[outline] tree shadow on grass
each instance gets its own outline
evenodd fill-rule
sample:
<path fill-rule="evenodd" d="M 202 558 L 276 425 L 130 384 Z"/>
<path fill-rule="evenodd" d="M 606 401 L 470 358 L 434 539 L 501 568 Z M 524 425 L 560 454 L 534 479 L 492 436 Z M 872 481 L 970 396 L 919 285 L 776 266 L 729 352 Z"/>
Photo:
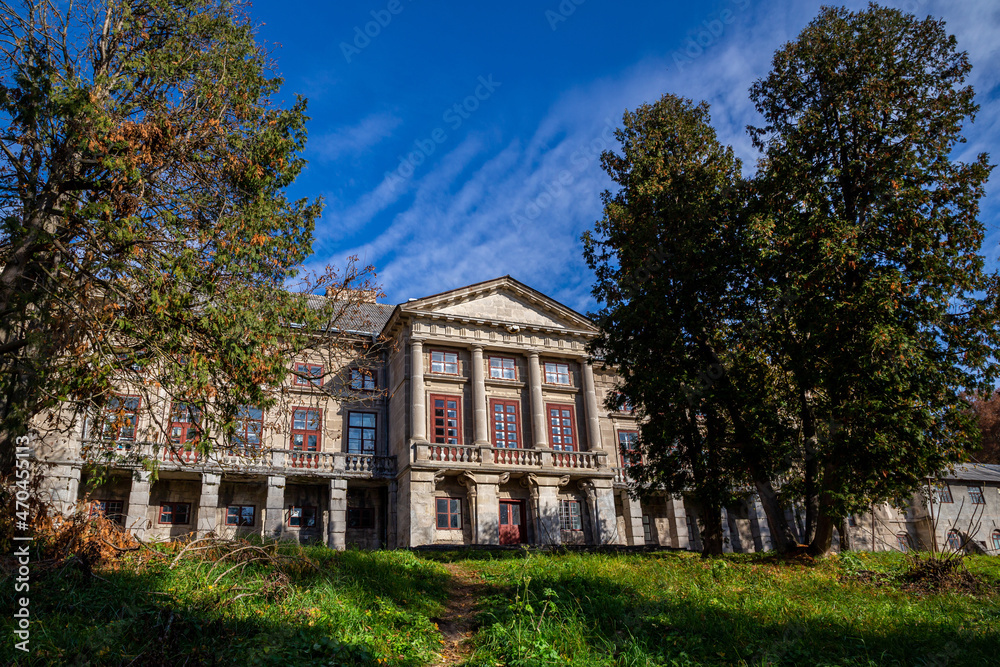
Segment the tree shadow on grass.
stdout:
<path fill-rule="evenodd" d="M 97 570 L 98 579 L 71 568 L 33 577 L 30 590 L 31 638 L 29 654 L 15 650 L 10 640 L 0 650 L 0 665 L 74 665 L 154 667 L 181 665 L 373 665 L 380 656 L 386 663 L 406 667 L 425 664 L 439 640 L 428 616 L 439 609 L 446 594 L 446 574 L 411 557 L 395 558 L 385 552 L 323 552 L 309 551 L 320 570 L 308 568 L 293 572 L 278 586 L 257 586 L 264 593 L 229 603 L 241 589 L 219 592 L 203 583 L 190 592 L 194 580 L 180 571 L 169 571 L 164 562 L 139 569 Z M 237 584 L 244 586 L 279 580 L 272 567 L 250 566 Z M 4 580 L 0 599 L 13 609 L 13 581 Z M 0 626 L 7 637 L 12 637 L 13 621 L 7 614 Z M 393 654 L 386 654 L 386 646 L 393 646 Z"/>
<path fill-rule="evenodd" d="M 507 661 L 543 659 L 547 654 L 583 664 L 852 665 L 910 665 L 942 666 L 994 664 L 1000 640 L 1000 626 L 984 624 L 990 631 L 966 630 L 964 619 L 947 615 L 945 599 L 928 604 L 928 614 L 918 621 L 889 623 L 879 630 L 868 629 L 851 618 L 827 611 L 811 613 L 786 612 L 779 621 L 755 605 L 755 599 L 719 601 L 709 591 L 649 597 L 631 586 L 611 578 L 567 571 L 557 572 L 533 570 L 520 579 L 500 584 L 495 576 L 487 586 L 480 620 L 485 629 L 478 639 L 481 649 Z M 1000 616 L 1000 601 L 992 599 L 984 613 Z M 556 610 L 541 618 L 546 599 L 556 604 Z M 538 631 L 518 640 L 517 626 Z M 877 604 L 878 591 L 870 591 L 871 602 Z M 919 601 L 900 599 L 901 607 Z M 931 609 L 944 614 L 936 619 Z"/>

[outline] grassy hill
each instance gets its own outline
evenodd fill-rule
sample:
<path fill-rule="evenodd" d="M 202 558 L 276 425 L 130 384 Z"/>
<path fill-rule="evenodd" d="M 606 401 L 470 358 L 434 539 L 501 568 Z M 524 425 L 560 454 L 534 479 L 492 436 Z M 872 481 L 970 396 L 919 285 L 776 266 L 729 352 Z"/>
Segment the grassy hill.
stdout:
<path fill-rule="evenodd" d="M 455 552 L 332 552 L 323 548 L 273 547 L 263 559 L 249 546 L 241 552 L 227 551 L 221 562 L 196 554 L 128 552 L 94 566 L 92 575 L 71 560 L 32 575 L 31 654 L 16 652 L 9 638 L 0 651 L 0 665 L 431 665 L 435 664 L 508 665 L 987 665 L 1000 659 L 1000 558 L 968 557 L 966 567 L 978 580 L 967 579 L 960 590 L 935 590 L 936 581 L 906 582 L 907 559 L 903 554 L 847 554 L 818 562 L 737 555 L 707 562 L 691 554 L 659 553 L 630 555 Z M 14 608 L 13 581 L 7 576 L 1 590 L 6 609 Z M 8 613 L 0 622 L 7 638 L 14 628 Z"/>

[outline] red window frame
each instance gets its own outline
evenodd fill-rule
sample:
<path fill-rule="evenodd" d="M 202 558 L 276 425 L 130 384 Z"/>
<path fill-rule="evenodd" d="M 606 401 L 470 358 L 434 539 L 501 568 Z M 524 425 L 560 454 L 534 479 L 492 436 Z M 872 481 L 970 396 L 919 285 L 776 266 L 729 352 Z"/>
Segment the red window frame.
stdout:
<path fill-rule="evenodd" d="M 310 408 L 302 406 L 292 407 L 291 420 L 291 435 L 290 446 L 293 451 L 317 452 L 322 450 L 323 411 L 318 408 Z"/>
<path fill-rule="evenodd" d="M 264 414 L 262 409 L 252 405 L 240 405 L 236 417 L 237 427 L 233 435 L 233 448 L 244 454 L 255 454 L 260 452 L 262 448 L 263 426 L 263 420 Z M 256 443 L 250 436 L 256 434 Z M 251 428 L 253 424 L 257 425 L 256 429 Z"/>
<path fill-rule="evenodd" d="M 438 444 L 463 444 L 462 405 L 462 397 L 457 395 L 431 394 L 429 398 L 431 427 L 431 442 Z M 453 419 L 447 414 L 450 410 L 447 401 L 456 401 L 454 425 L 448 423 Z M 440 415 L 436 403 L 439 399 L 444 402 Z M 438 425 L 439 419 L 442 433 L 438 435 Z M 450 431 L 455 431 L 455 436 L 451 435 Z"/>
<path fill-rule="evenodd" d="M 937 495 L 939 503 L 953 503 L 953 499 L 949 484 L 943 484 L 937 487 Z"/>
<path fill-rule="evenodd" d="M 186 525 L 190 523 L 191 513 L 190 511 L 191 503 L 174 502 L 160 503 L 158 523 L 162 525 Z"/>
<path fill-rule="evenodd" d="M 462 515 L 462 502 L 461 498 L 446 497 L 436 497 L 436 526 L 437 530 L 460 530 L 463 528 Z M 444 520 L 444 525 L 442 525 L 442 517 Z"/>
<path fill-rule="evenodd" d="M 459 360 L 457 352 L 450 352 L 443 350 L 434 350 L 430 350 L 431 372 L 434 373 L 449 375 L 458 375 L 460 368 Z M 435 355 L 442 355 L 440 361 L 435 361 Z M 452 363 L 454 366 L 454 372 L 447 370 Z M 435 370 L 435 364 L 440 364 L 441 370 Z M 448 357 L 453 356 L 455 361 L 449 361 Z"/>
<path fill-rule="evenodd" d="M 348 415 L 348 436 L 347 441 L 348 453 L 357 454 L 375 454 L 377 443 L 377 414 L 369 412 L 358 412 L 350 411 Z M 371 417 L 371 425 L 366 423 L 366 417 Z"/>
<path fill-rule="evenodd" d="M 566 385 L 571 385 L 569 367 L 569 363 L 551 362 L 544 362 L 545 384 Z M 566 381 L 561 381 L 564 376 Z M 550 372 L 550 366 L 554 368 Z"/>
<path fill-rule="evenodd" d="M 1000 529 L 996 529 L 998 530 L 993 530 L 991 537 L 992 545 L 994 550 L 1000 552 Z"/>
<path fill-rule="evenodd" d="M 132 395 L 114 395 L 103 408 L 100 439 L 113 442 L 135 442 L 137 431 L 137 421 L 138 413 L 141 407 L 141 397 Z"/>
<path fill-rule="evenodd" d="M 490 402 L 490 438 L 494 447 L 513 448 L 523 448 L 523 435 L 521 427 L 520 408 L 520 402 L 516 400 L 501 399 L 493 398 Z"/>
<path fill-rule="evenodd" d="M 560 530 L 583 531 L 582 520 L 582 508 L 579 500 L 572 500 L 564 499 L 560 501 L 559 517 L 560 521 Z"/>
<path fill-rule="evenodd" d="M 317 511 L 315 506 L 289 506 L 289 510 L 287 524 L 289 527 L 304 528 L 313 528 L 317 527 Z M 292 523 L 297 520 L 299 523 Z"/>
<path fill-rule="evenodd" d="M 968 489 L 972 505 L 980 505 L 985 504 L 985 498 L 982 486 L 969 486 Z"/>
<path fill-rule="evenodd" d="M 300 386 L 322 386 L 323 366 L 321 365 L 302 363 L 297 363 L 295 367 L 294 384 Z M 301 377 L 304 375 L 309 377 Z"/>
<path fill-rule="evenodd" d="M 947 532 L 947 540 L 949 548 L 956 550 L 960 549 L 962 545 L 962 538 L 960 534 L 957 530 L 952 529 Z"/>
<path fill-rule="evenodd" d="M 189 443 L 197 443 L 200 438 L 200 429 L 198 425 L 200 420 L 200 408 L 187 403 L 177 402 L 172 404 L 169 428 L 170 443 L 177 445 Z"/>
<path fill-rule="evenodd" d="M 510 380 L 517 381 L 517 368 L 516 361 L 513 357 L 495 356 L 489 356 L 489 376 L 491 379 Z M 511 377 L 506 377 L 508 371 Z M 495 367 L 494 362 L 499 362 Z"/>
<path fill-rule="evenodd" d="M 256 509 L 254 505 L 228 505 L 227 512 L 225 521 L 225 525 L 232 526 L 254 526 L 255 522 Z M 249 519 L 246 518 L 246 510 L 249 509 Z"/>
<path fill-rule="evenodd" d="M 638 430 L 623 429 L 617 431 L 617 436 L 622 467 L 627 467 L 631 465 L 642 464 L 641 452 L 636 447 L 639 434 Z M 624 442 L 621 436 L 629 436 L 629 442 Z M 631 444 L 631 446 L 626 445 Z"/>
<path fill-rule="evenodd" d="M 353 368 L 351 371 L 351 389 L 357 391 L 373 391 L 377 389 L 377 384 L 374 371 L 370 369 L 363 369 Z"/>
<path fill-rule="evenodd" d="M 374 508 L 368 507 L 349 507 L 347 510 L 347 528 L 354 529 L 374 529 L 375 525 L 375 512 Z"/>
<path fill-rule="evenodd" d="M 575 412 L 575 406 L 568 404 L 560 404 L 548 403 L 546 407 L 546 420 L 550 446 L 553 450 L 562 451 L 580 451 L 580 444 Z M 571 429 L 568 435 L 571 439 L 570 443 L 565 442 L 567 428 Z M 568 417 L 563 413 L 568 410 L 570 412 Z M 558 411 L 558 415 L 553 416 L 553 411 Z M 558 420 L 558 424 L 552 422 Z M 569 424 L 564 423 L 568 420 Z"/>

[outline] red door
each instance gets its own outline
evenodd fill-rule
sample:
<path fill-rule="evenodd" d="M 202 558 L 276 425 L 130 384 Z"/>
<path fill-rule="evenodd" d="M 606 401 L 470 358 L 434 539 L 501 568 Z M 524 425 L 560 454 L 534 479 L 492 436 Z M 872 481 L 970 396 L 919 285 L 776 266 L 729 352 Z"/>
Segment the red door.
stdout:
<path fill-rule="evenodd" d="M 499 540 L 501 545 L 526 543 L 526 531 L 524 525 L 523 501 L 515 500 L 501 500 L 499 507 L 500 531 Z"/>

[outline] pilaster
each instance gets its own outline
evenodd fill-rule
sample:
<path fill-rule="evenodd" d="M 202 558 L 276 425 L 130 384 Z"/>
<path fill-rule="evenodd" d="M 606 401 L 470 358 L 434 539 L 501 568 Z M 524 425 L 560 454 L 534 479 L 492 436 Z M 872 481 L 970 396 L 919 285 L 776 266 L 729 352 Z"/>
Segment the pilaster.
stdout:
<path fill-rule="evenodd" d="M 600 427 L 600 419 L 593 368 L 591 360 L 581 360 L 582 374 L 583 378 L 584 400 L 587 422 L 588 447 L 591 451 L 603 449 L 601 440 Z"/>
<path fill-rule="evenodd" d="M 197 513 L 197 531 L 199 535 L 215 531 L 217 527 L 217 514 L 219 498 L 219 488 L 221 481 L 221 474 L 202 473 L 202 480 L 201 493 Z"/>
<path fill-rule="evenodd" d="M 327 535 L 327 546 L 332 549 L 342 550 L 346 548 L 347 479 L 331 479 L 329 483 L 329 519 Z"/>
<path fill-rule="evenodd" d="M 285 476 L 268 476 L 265 508 L 263 524 L 263 537 L 278 539 L 282 536 L 284 525 L 284 502 Z"/>
<path fill-rule="evenodd" d="M 148 512 L 151 484 L 149 471 L 137 471 L 133 476 L 129 497 L 126 524 L 138 538 L 142 539 L 150 525 L 148 517 Z"/>

